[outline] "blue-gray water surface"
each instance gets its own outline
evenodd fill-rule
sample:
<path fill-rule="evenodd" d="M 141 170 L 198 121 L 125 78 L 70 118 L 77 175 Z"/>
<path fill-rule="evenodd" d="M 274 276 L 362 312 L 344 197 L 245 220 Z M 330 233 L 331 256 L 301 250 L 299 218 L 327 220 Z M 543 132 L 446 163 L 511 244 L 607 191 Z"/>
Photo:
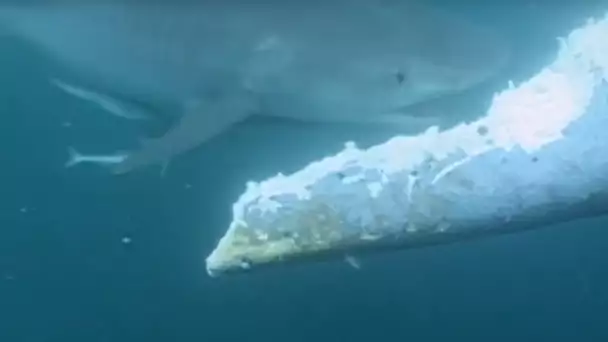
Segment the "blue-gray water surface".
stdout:
<path fill-rule="evenodd" d="M 106 170 L 92 166 L 64 169 L 68 145 L 89 152 L 108 152 L 136 144 L 138 138 L 162 129 L 163 123 L 135 123 L 119 120 L 84 102 L 69 97 L 45 82 L 55 66 L 17 41 L 2 38 L 0 48 L 0 108 L 2 112 L 0 138 L 0 342 L 263 341 L 481 341 L 608 341 L 608 222 L 605 218 L 577 222 L 528 233 L 425 249 L 386 254 L 361 259 L 361 269 L 356 270 L 341 261 L 321 263 L 213 280 L 206 275 L 203 261 L 230 222 L 231 206 L 249 180 L 261 180 L 280 171 L 290 173 L 325 155 L 337 152 L 345 141 L 354 139 L 366 144 L 382 142 L 395 132 L 371 133 L 359 128 L 326 127 L 260 120 L 244 124 L 187 155 L 173 161 L 163 179 L 157 166 L 122 176 L 111 176 Z M 561 1 L 539 5 L 520 2 L 504 5 L 489 1 L 443 4 L 501 28 L 511 38 L 515 38 L 517 65 L 510 76 L 525 79 L 549 60 L 557 47 L 556 38 L 585 21 L 586 16 L 608 10 L 606 1 L 577 6 Z"/>

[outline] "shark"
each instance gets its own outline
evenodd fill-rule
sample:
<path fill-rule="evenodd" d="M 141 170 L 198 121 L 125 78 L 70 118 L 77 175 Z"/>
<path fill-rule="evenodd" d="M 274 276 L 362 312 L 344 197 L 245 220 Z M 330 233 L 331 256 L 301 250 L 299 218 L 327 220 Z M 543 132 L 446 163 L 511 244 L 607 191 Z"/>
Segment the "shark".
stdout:
<path fill-rule="evenodd" d="M 71 72 L 73 87 L 66 81 L 54 83 L 73 95 L 92 101 L 124 117 L 129 117 L 127 106 L 123 108 L 105 94 L 116 94 L 135 103 L 146 103 L 151 108 L 169 105 L 179 118 L 162 136 L 146 138 L 122 160 L 112 165 L 112 172 L 120 174 L 154 164 L 166 165 L 168 161 L 212 139 L 252 116 L 260 115 L 313 123 L 351 123 L 369 125 L 425 126 L 439 118 L 410 116 L 406 110 L 412 106 L 460 92 L 482 83 L 498 73 L 509 61 L 509 45 L 497 32 L 446 11 L 411 0 L 268 0 L 261 2 L 238 0 L 209 0 L 142 3 L 134 0 L 96 2 L 61 2 L 20 5 L 0 5 L 0 29 L 29 43 Z"/>
<path fill-rule="evenodd" d="M 93 164 L 108 167 L 112 165 L 119 164 L 125 160 L 129 155 L 126 153 L 122 153 L 118 152 L 113 154 L 108 155 L 104 155 L 84 154 L 72 147 L 68 147 L 69 158 L 63 167 L 70 168 L 82 164 Z"/>
<path fill-rule="evenodd" d="M 79 98 L 97 105 L 106 112 L 115 116 L 115 117 L 130 120 L 149 120 L 149 115 L 138 106 L 128 106 L 126 102 L 114 98 L 110 96 L 69 84 L 59 79 L 51 79 L 50 83 L 69 95 Z"/>

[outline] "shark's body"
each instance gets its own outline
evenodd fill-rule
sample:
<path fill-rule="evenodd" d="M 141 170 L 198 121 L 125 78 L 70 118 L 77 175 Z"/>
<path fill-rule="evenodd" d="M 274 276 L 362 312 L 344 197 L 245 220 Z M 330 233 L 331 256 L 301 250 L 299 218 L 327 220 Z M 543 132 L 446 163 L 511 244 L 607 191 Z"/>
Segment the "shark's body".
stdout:
<path fill-rule="evenodd" d="M 72 147 L 68 148 L 69 157 L 68 161 L 63 165 L 67 168 L 82 164 L 93 164 L 112 167 L 110 166 L 114 165 L 119 164 L 123 162 L 129 156 L 125 153 L 117 153 L 109 155 L 82 154 Z"/>
<path fill-rule="evenodd" d="M 71 85 L 57 79 L 51 79 L 51 84 L 68 94 L 93 103 L 98 105 L 106 112 L 120 118 L 131 120 L 143 120 L 149 117 L 139 108 L 132 106 L 128 106 L 128 104 L 120 101 L 109 96 Z"/>
<path fill-rule="evenodd" d="M 116 172 L 126 172 L 137 167 L 166 161 L 208 140 L 251 115 L 257 114 L 284 117 L 302 121 L 406 124 L 410 121 L 402 112 L 407 106 L 468 88 L 492 76 L 505 63 L 508 53 L 503 42 L 490 32 L 441 12 L 413 4 L 411 0 L 356 0 L 296 1 L 272 0 L 264 2 L 204 0 L 193 2 L 137 4 L 125 1 L 70 5 L 64 4 L 0 7 L 0 25 L 33 43 L 79 76 L 78 81 L 101 92 L 106 89 L 125 97 L 152 104 L 169 104 L 183 112 L 181 120 L 165 136 L 149 141 L 114 168 Z"/>

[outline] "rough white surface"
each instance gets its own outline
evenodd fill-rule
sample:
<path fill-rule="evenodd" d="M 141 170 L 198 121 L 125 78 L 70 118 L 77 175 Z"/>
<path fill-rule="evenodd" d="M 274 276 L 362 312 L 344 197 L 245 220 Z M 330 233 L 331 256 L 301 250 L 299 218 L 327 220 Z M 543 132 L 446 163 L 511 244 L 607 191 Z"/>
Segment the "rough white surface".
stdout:
<path fill-rule="evenodd" d="M 390 236 L 409 243 L 422 234 L 458 234 L 478 230 L 499 229 L 501 224 L 531 218 L 543 224 L 543 216 L 566 210 L 608 190 L 608 143 L 605 137 L 608 121 L 606 98 L 608 73 L 608 16 L 597 21 L 591 20 L 565 38 L 559 39 L 560 49 L 556 59 L 528 81 L 496 94 L 487 116 L 471 124 L 463 124 L 441 133 L 435 126 L 418 136 L 396 138 L 364 151 L 349 143 L 339 154 L 312 163 L 300 171 L 288 176 L 278 175 L 260 183 L 250 182 L 245 192 L 233 206 L 233 222 L 207 260 L 207 269 L 210 274 L 279 261 L 303 254 L 335 248 L 347 249 Z"/>

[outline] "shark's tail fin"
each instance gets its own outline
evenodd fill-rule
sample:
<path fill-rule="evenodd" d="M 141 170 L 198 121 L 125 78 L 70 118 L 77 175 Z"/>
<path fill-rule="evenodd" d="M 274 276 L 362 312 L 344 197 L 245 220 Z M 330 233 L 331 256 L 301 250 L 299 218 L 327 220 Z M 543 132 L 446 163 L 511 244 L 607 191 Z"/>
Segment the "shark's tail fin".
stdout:
<path fill-rule="evenodd" d="M 68 147 L 68 151 L 69 157 L 67 161 L 64 165 L 67 169 L 74 166 L 78 164 L 82 161 L 82 154 L 79 153 L 76 149 L 72 147 Z"/>

